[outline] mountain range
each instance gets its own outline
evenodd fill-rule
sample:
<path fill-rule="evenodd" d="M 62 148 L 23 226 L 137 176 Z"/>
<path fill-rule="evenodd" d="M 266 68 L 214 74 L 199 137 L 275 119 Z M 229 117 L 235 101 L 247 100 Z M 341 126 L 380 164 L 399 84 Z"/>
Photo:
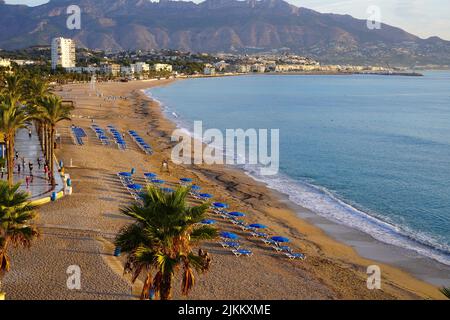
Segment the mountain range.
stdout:
<path fill-rule="evenodd" d="M 163 49 L 175 49 L 193 52 L 229 52 L 288 51 L 312 57 L 326 63 L 379 64 L 413 66 L 430 64 L 439 65 L 450 65 L 450 42 L 436 37 L 422 39 L 401 29 L 382 23 L 381 29 L 369 30 L 366 20 L 356 19 L 348 15 L 328 14 L 321 13 L 305 8 L 300 8 L 281 0 L 207 0 L 197 4 L 193 2 L 163 0 L 156 2 L 145 0 L 52 0 L 47 4 L 34 7 L 22 5 L 9 5 L 0 0 L 0 48 L 8 50 L 22 48 L 35 45 L 49 45 L 52 38 L 58 36 L 70 37 L 76 40 L 78 46 L 109 51 Z M 74 4 L 81 8 L 81 30 L 69 30 L 66 25 L 67 7 Z"/>

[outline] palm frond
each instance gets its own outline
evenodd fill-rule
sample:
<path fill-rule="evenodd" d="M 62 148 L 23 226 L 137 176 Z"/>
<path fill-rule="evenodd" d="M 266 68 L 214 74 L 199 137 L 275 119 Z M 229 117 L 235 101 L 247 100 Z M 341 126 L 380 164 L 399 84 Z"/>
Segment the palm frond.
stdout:
<path fill-rule="evenodd" d="M 195 284 L 195 277 L 193 271 L 190 267 L 185 267 L 183 271 L 183 274 L 181 288 L 182 295 L 187 296 L 192 289 Z"/>
<path fill-rule="evenodd" d="M 201 226 L 196 228 L 191 232 L 190 237 L 192 241 L 197 242 L 203 240 L 210 240 L 214 239 L 218 237 L 218 233 L 217 229 L 210 226 Z"/>
<path fill-rule="evenodd" d="M 450 287 L 442 287 L 441 289 L 440 287 L 440 292 L 444 295 L 449 299 L 450 299 Z"/>
<path fill-rule="evenodd" d="M 183 270 L 182 283 L 182 294 L 188 294 L 195 282 L 193 271 L 204 272 L 208 270 L 211 260 L 209 256 L 193 255 L 191 245 L 202 240 L 212 239 L 217 236 L 217 230 L 209 226 L 198 226 L 198 222 L 205 218 L 209 204 L 205 203 L 195 206 L 188 204 L 187 197 L 190 189 L 186 187 L 180 187 L 172 193 L 165 193 L 159 188 L 152 186 L 148 186 L 142 195 L 143 205 L 134 204 L 121 208 L 121 213 L 133 219 L 134 223 L 123 228 L 116 237 L 115 244 L 122 247 L 123 251 L 128 253 L 127 262 L 123 272 L 131 273 L 135 280 L 144 269 L 157 271 L 152 281 L 155 295 L 168 300 L 171 296 L 172 278 L 182 265 Z M 143 292 L 141 297 L 146 297 L 149 292 Z"/>

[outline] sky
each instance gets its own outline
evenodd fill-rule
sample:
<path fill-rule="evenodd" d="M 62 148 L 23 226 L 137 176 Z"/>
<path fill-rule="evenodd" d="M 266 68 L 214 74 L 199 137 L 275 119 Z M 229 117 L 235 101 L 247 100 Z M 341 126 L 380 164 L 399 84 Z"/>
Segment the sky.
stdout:
<path fill-rule="evenodd" d="M 369 7 L 373 5 L 378 6 L 380 10 L 381 22 L 389 24 L 403 29 L 409 32 L 424 38 L 432 36 L 437 36 L 450 41 L 450 20 L 448 17 L 450 14 L 450 0 L 286 0 L 294 5 L 313 9 L 325 13 L 330 13 L 349 14 L 357 18 L 366 19 L 371 15 L 367 11 Z M 6 3 L 19 4 L 37 5 L 48 2 L 48 0 L 6 0 Z M 196 0 L 193 2 L 201 2 L 201 0 Z"/>

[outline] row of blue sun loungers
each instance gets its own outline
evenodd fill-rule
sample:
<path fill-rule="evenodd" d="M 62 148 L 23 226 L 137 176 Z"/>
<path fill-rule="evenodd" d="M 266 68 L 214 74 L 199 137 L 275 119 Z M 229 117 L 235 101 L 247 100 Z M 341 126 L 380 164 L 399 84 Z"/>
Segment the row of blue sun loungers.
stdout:
<path fill-rule="evenodd" d="M 274 240 L 266 233 L 258 231 L 260 228 L 265 226 L 258 224 L 246 224 L 243 220 L 238 218 L 246 216 L 245 214 L 240 212 L 229 212 L 225 209 L 228 207 L 224 204 L 218 203 L 214 203 L 211 208 L 213 212 L 228 221 L 240 228 L 244 231 L 250 236 L 260 239 L 263 243 L 267 245 L 276 251 L 282 253 L 290 259 L 292 260 L 296 259 L 303 260 L 305 259 L 305 255 L 301 253 L 296 253 L 288 246 L 284 245 L 280 245 L 280 243 Z M 250 250 L 242 249 L 238 246 L 229 246 L 234 254 L 238 256 L 243 255 L 251 255 Z M 219 242 L 222 246 L 226 247 L 230 242 L 226 240 L 227 239 L 223 239 Z M 232 250 L 244 250 L 240 255 L 239 252 L 235 252 Z M 236 241 L 232 241 L 231 243 L 240 244 Z M 248 254 L 245 254 L 246 251 L 249 251 Z"/>
<path fill-rule="evenodd" d="M 95 133 L 97 137 L 101 142 L 104 145 L 109 145 L 110 143 L 110 141 L 106 134 L 106 132 L 101 128 L 98 125 L 94 124 L 91 127 L 92 129 Z"/>
<path fill-rule="evenodd" d="M 121 172 L 117 174 L 122 184 L 136 201 L 141 202 L 142 200 L 140 196 L 140 193 L 143 187 L 139 185 L 134 182 L 132 173 L 127 172 Z"/>
<path fill-rule="evenodd" d="M 144 153 L 150 155 L 154 152 L 153 151 L 150 145 L 147 144 L 144 140 L 137 132 L 133 130 L 129 130 L 128 133 L 130 136 Z"/>
<path fill-rule="evenodd" d="M 240 212 L 230 212 L 226 211 L 227 205 L 219 203 L 214 203 L 211 207 L 213 212 L 246 232 L 248 236 L 260 239 L 265 244 L 269 246 L 278 252 L 282 253 L 291 260 L 305 260 L 305 255 L 301 253 L 296 253 L 288 246 L 280 244 L 279 239 L 273 240 L 280 237 L 271 237 L 267 234 L 258 230 L 265 226 L 258 224 L 247 224 L 241 219 L 237 219 L 245 216 L 245 214 Z M 132 173 L 127 172 L 123 172 L 118 174 L 121 181 L 124 186 L 130 193 L 136 201 L 142 201 L 140 194 L 142 186 L 134 182 Z M 221 239 L 219 243 L 223 247 L 228 249 L 236 256 L 253 256 L 252 251 L 242 247 L 238 240 L 226 238 L 225 236 L 221 235 Z M 183 178 L 179 180 L 181 185 L 187 185 L 191 187 L 191 194 L 194 198 L 206 201 L 214 196 L 200 193 L 201 187 L 192 184 L 192 179 L 187 178 Z M 173 189 L 164 187 L 165 181 L 158 178 L 155 173 L 145 173 L 144 176 L 146 183 L 158 186 L 165 192 L 170 193 L 175 191 Z M 201 223 L 207 224 L 214 223 L 214 220 L 205 220 Z M 226 231 L 220 234 L 226 234 Z"/>
<path fill-rule="evenodd" d="M 290 247 L 281 245 L 276 241 L 270 238 L 269 234 L 257 231 L 264 225 L 258 224 L 246 224 L 243 220 L 238 218 L 246 216 L 245 214 L 240 212 L 229 212 L 226 210 L 228 206 L 226 204 L 218 203 L 213 203 L 211 210 L 216 214 L 240 228 L 250 236 L 261 239 L 265 244 L 271 246 L 275 251 L 284 253 L 290 260 L 298 259 L 302 260 L 306 257 L 300 253 L 294 253 Z M 222 237 L 219 243 L 222 247 L 230 249 L 233 254 L 237 256 L 251 256 L 253 255 L 252 251 L 241 247 L 239 241 L 227 239 Z M 191 195 L 196 199 L 207 201 L 214 196 L 204 193 L 200 193 L 200 187 L 195 185 L 191 185 Z M 206 220 L 202 223 L 208 224 L 210 220 Z"/>
<path fill-rule="evenodd" d="M 224 248 L 230 249 L 232 253 L 236 256 L 252 256 L 253 254 L 254 253 L 250 250 L 241 248 L 241 246 L 239 242 L 237 241 L 228 241 L 225 239 L 223 239 L 220 241 L 219 242 L 222 246 Z"/>
<path fill-rule="evenodd" d="M 123 137 L 120 133 L 114 126 L 110 125 L 107 126 L 107 127 L 113 137 L 115 142 L 119 149 L 124 150 L 128 149 L 125 141 Z"/>
<path fill-rule="evenodd" d="M 142 185 L 135 183 L 133 178 L 133 174 L 129 172 L 121 172 L 117 174 L 122 184 L 127 190 L 134 199 L 140 203 L 142 203 L 142 199 L 141 194 L 143 187 Z M 146 183 L 161 187 L 161 190 L 167 193 L 171 193 L 175 191 L 169 187 L 164 187 L 165 181 L 157 178 L 157 175 L 153 173 L 145 173 L 144 176 Z"/>
<path fill-rule="evenodd" d="M 88 137 L 87 136 L 85 132 L 82 128 L 74 126 L 72 126 L 71 129 L 75 143 L 80 146 L 84 145 L 83 137 L 84 138 Z"/>

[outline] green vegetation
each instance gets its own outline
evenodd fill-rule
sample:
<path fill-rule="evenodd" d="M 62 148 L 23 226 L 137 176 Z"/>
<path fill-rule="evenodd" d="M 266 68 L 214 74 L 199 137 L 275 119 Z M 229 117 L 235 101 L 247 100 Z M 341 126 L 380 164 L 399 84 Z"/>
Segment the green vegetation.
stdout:
<path fill-rule="evenodd" d="M 450 298 L 450 287 L 442 287 L 440 290 L 442 294 L 446 296 L 449 300 Z"/>
<path fill-rule="evenodd" d="M 143 271 L 147 274 L 140 299 L 148 299 L 150 290 L 154 291 L 156 299 L 167 300 L 172 298 L 173 277 L 178 270 L 182 268 L 182 280 L 181 289 L 183 294 L 187 296 L 195 283 L 194 269 L 199 273 L 208 271 L 211 261 L 209 255 L 200 250 L 196 255 L 191 248 L 203 240 L 212 239 L 217 236 L 217 230 L 209 226 L 200 225 L 199 222 L 204 219 L 209 205 L 208 203 L 196 206 L 189 206 L 186 199 L 189 192 L 188 188 L 181 187 L 171 194 L 167 194 L 155 187 L 148 187 L 142 196 L 143 200 L 143 205 L 134 204 L 121 210 L 123 214 L 134 219 L 134 223 L 123 228 L 116 237 L 115 244 L 128 254 L 124 272 L 132 274 L 132 280 L 134 283 Z"/>
<path fill-rule="evenodd" d="M 61 121 L 70 119 L 70 114 L 73 107 L 64 105 L 60 99 L 51 93 L 51 89 L 49 85 L 50 78 L 45 78 L 38 73 L 31 69 L 18 69 L 11 73 L 4 73 L 0 78 L 0 131 L 7 149 L 6 156 L 8 179 L 9 186 L 13 186 L 14 156 L 15 136 L 18 129 L 24 128 L 32 124 L 32 120 L 36 123 L 46 160 L 49 165 L 52 176 L 54 176 L 54 151 L 55 129 L 56 124 Z"/>
<path fill-rule="evenodd" d="M 35 112 L 36 118 L 44 122 L 47 133 L 47 145 L 51 146 L 46 149 L 46 154 L 49 160 L 50 167 L 50 171 L 52 175 L 52 185 L 55 185 L 54 172 L 54 148 L 55 142 L 56 124 L 64 120 L 70 120 L 70 115 L 73 108 L 72 106 L 68 106 L 62 103 L 62 100 L 58 97 L 54 95 L 45 95 L 38 98 L 38 102 L 35 106 Z"/>
<path fill-rule="evenodd" d="M 22 77 L 17 75 L 7 75 L 5 78 L 0 91 L 0 131 L 3 135 L 7 151 L 7 160 L 8 182 L 9 186 L 13 185 L 14 156 L 15 136 L 18 129 L 26 127 L 28 123 L 29 117 L 26 111 L 26 107 L 24 106 L 25 98 L 23 91 L 23 87 L 24 81 Z"/>
<path fill-rule="evenodd" d="M 8 253 L 8 249 L 12 246 L 29 248 L 34 240 L 39 236 L 39 231 L 35 226 L 31 225 L 31 221 L 36 218 L 36 213 L 33 207 L 29 201 L 29 197 L 27 193 L 19 190 L 20 184 L 10 186 L 4 181 L 0 179 L 0 292 L 4 275 L 10 271 L 11 262 Z"/>

